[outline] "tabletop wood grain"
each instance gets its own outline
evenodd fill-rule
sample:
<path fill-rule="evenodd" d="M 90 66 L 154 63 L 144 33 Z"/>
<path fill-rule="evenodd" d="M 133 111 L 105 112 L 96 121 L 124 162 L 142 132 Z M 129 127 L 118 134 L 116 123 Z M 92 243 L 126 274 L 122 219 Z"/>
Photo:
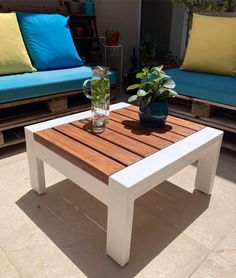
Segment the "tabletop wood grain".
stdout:
<path fill-rule="evenodd" d="M 161 150 L 166 147 L 204 128 L 204 126 L 190 121 L 181 119 L 171 116 L 167 117 L 166 125 L 162 129 L 154 128 L 149 128 L 141 126 L 139 122 L 138 107 L 133 106 L 128 107 L 116 110 L 110 113 L 110 119 L 105 131 L 100 134 L 94 134 L 91 130 L 91 119 L 89 118 L 77 121 L 47 129 L 34 133 L 34 137 L 36 141 L 55 152 L 99 179 L 108 184 L 109 176 L 132 164 L 137 162 L 150 155 Z"/>

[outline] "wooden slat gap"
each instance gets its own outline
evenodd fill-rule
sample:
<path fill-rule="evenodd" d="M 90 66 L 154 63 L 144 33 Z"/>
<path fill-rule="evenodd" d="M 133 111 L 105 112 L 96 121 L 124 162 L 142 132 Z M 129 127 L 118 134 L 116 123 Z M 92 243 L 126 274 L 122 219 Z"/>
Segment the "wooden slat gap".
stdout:
<path fill-rule="evenodd" d="M 168 121 L 166 121 L 166 125 L 168 126 L 169 125 L 173 127 L 180 128 L 183 130 L 181 131 L 173 131 L 173 129 L 168 130 L 167 132 L 174 133 L 172 134 L 180 135 L 185 137 L 190 135 L 196 132 L 196 130 L 193 130 L 187 127 L 182 126 Z M 133 113 L 137 112 L 130 109 L 123 108 L 112 112 L 111 114 L 112 116 L 112 113 L 116 114 L 120 116 L 126 117 L 130 119 L 132 119 L 138 121 L 137 118 L 131 116 L 125 115 L 120 111 L 124 110 L 122 111 L 126 110 Z M 158 134 L 158 133 L 154 135 L 158 137 L 160 138 Z M 156 130 L 162 130 L 160 129 L 156 128 L 158 129 Z"/>
<path fill-rule="evenodd" d="M 162 135 L 166 134 L 164 132 L 162 133 L 155 132 L 154 129 L 152 132 L 150 127 L 150 132 L 147 131 L 146 133 L 147 135 L 149 134 L 156 137 L 167 141 L 171 143 L 177 142 L 179 140 L 172 140 L 168 138 L 164 138 L 166 137 L 161 135 L 164 134 Z M 139 126 L 135 126 L 131 124 L 127 123 L 127 126 L 129 126 L 138 131 L 142 131 L 145 135 L 144 129 L 148 127 L 145 127 Z M 184 138 L 185 137 L 181 134 L 176 133 L 170 130 L 169 131 L 165 131 L 167 132 L 175 134 L 180 136 L 182 137 L 178 139 L 180 140 Z M 109 119 L 115 122 L 120 123 L 120 122 L 113 118 L 112 119 L 112 114 Z M 131 118 L 127 116 L 129 120 L 136 120 L 133 118 Z M 124 115 L 117 113 L 117 115 L 125 117 L 124 116 Z M 156 130 L 160 130 L 162 129 L 158 129 Z"/>
<path fill-rule="evenodd" d="M 74 137 L 70 136 L 69 134 L 65 133 L 62 131 L 57 129 L 57 127 L 53 128 L 53 129 L 70 138 L 77 142 L 78 142 L 83 145 L 90 148 L 91 149 L 97 152 L 102 155 L 104 155 L 116 162 L 126 167 L 142 159 L 142 157 L 138 155 L 138 159 L 135 161 L 131 163 L 125 163 L 111 155 L 112 154 L 105 154 L 100 150 L 94 147 L 89 144 L 82 142 Z M 84 129 L 77 126 L 71 123 L 67 124 L 70 125 L 76 128 L 83 130 L 85 132 L 89 132 L 85 130 Z M 112 143 L 108 141 L 103 139 L 103 138 L 97 136 L 97 139 L 98 138 L 107 142 Z M 96 135 L 97 134 L 93 134 L 93 136 L 96 136 Z M 120 148 L 122 147 L 118 146 L 116 147 L 120 147 Z M 129 151 L 131 153 L 128 149 L 127 151 Z"/>
<path fill-rule="evenodd" d="M 131 143 L 138 144 L 142 144 L 141 147 L 144 148 L 149 148 L 149 152 L 145 154 L 139 152 L 141 151 L 133 149 L 131 150 L 128 146 L 121 144 L 123 145 L 116 143 L 118 142 L 113 141 L 112 142 L 110 138 L 103 137 L 103 134 L 96 134 L 96 136 L 100 137 L 109 142 L 111 142 L 116 145 L 122 147 L 127 150 L 132 152 L 144 158 L 154 153 L 159 149 L 153 147 L 142 142 L 117 131 L 118 130 L 109 129 L 109 126 L 105 127 L 108 131 L 113 133 L 124 138 L 121 139 L 127 139 L 131 140 Z M 90 120 L 88 119 L 82 119 L 84 120 L 79 120 L 80 122 L 85 124 L 90 122 Z M 72 124 L 77 122 L 72 122 L 71 124 L 75 125 L 77 124 Z"/>
<path fill-rule="evenodd" d="M 82 144 L 58 131 L 51 128 L 47 130 L 36 132 L 34 135 L 35 140 L 41 144 L 54 151 L 78 166 L 83 169 L 84 169 L 99 179 L 108 184 L 109 176 L 122 169 L 125 168 L 122 164 L 115 161 L 103 155 L 98 156 L 101 164 L 104 158 L 107 164 L 109 161 L 114 162 L 114 166 L 107 168 L 104 172 L 104 167 L 96 167 L 96 165 L 91 164 L 92 160 L 89 156 L 85 159 L 83 159 L 73 153 L 75 150 L 75 145 L 73 144 L 78 144 L 78 149 Z M 62 136 L 58 142 L 56 143 L 49 140 L 51 137 L 54 141 L 50 134 L 49 139 L 48 138 L 48 132 L 51 133 L 51 132 L 55 133 L 54 138 L 56 134 L 60 134 Z M 71 142 L 71 146 L 67 147 L 69 144 L 63 145 L 62 141 L 63 136 L 65 141 L 66 137 Z M 85 152 L 86 156 L 90 152 L 95 152 L 94 154 L 99 153 L 93 150 L 86 146 Z"/>

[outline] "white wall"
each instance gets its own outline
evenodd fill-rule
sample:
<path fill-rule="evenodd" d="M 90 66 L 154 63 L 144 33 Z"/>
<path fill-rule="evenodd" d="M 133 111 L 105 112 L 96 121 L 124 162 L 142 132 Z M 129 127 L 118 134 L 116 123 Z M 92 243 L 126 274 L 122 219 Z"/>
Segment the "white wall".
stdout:
<path fill-rule="evenodd" d="M 140 29 L 140 18 L 141 0 L 94 0 L 96 7 L 97 22 L 99 33 L 102 37 L 105 31 L 113 26 L 117 27 L 121 35 L 120 42 L 124 47 L 124 72 L 126 72 L 129 67 L 130 61 L 130 56 L 132 55 L 132 51 L 133 47 L 137 47 L 139 43 Z"/>
<path fill-rule="evenodd" d="M 172 16 L 171 34 L 170 39 L 170 50 L 173 54 L 173 55 L 178 57 L 182 60 L 184 55 L 185 49 L 186 36 L 187 24 L 187 13 L 182 5 L 173 5 Z"/>

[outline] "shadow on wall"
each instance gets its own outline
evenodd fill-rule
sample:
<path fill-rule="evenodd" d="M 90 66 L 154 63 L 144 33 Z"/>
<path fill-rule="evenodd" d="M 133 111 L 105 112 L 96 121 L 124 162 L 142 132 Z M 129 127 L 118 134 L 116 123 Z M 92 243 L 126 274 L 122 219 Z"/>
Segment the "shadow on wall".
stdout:
<path fill-rule="evenodd" d="M 130 262 L 126 267 L 121 268 L 111 259 L 106 254 L 106 233 L 107 211 L 106 206 L 68 180 L 64 180 L 48 188 L 46 194 L 40 197 L 35 192 L 31 191 L 18 200 L 17 204 L 24 212 L 60 249 L 87 277 L 133 277 L 138 273 L 172 242 L 176 237 L 208 208 L 210 197 L 203 194 L 197 191 L 190 193 L 168 182 L 163 183 L 140 198 L 135 203 L 134 219 Z"/>

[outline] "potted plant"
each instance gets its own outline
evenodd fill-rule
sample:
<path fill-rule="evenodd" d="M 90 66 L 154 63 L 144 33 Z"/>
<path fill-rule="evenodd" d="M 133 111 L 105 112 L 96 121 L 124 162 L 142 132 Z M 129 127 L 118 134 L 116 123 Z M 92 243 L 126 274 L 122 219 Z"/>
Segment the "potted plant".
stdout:
<path fill-rule="evenodd" d="M 139 115 L 140 119 L 140 123 L 144 126 L 161 128 L 165 125 L 165 121 L 168 114 L 168 98 L 176 97 L 177 93 L 173 90 L 175 86 L 175 83 L 170 76 L 166 75 L 164 71 L 162 70 L 163 66 L 157 66 L 159 67 L 147 68 L 148 67 L 143 68 L 141 72 L 137 73 L 136 78 L 141 80 L 139 84 L 134 84 L 128 87 L 127 90 L 132 90 L 136 89 L 137 93 L 128 99 L 129 102 L 136 101 L 140 103 Z"/>
<path fill-rule="evenodd" d="M 106 41 L 106 45 L 113 46 L 117 46 L 119 44 L 119 40 L 120 34 L 116 29 L 109 29 L 111 30 L 107 30 L 105 33 Z"/>
<path fill-rule="evenodd" d="M 157 61 L 156 63 L 157 57 L 157 51 L 158 49 L 156 41 L 147 33 L 148 34 L 145 34 L 143 39 L 142 39 L 140 47 L 141 61 L 142 66 L 148 67 L 152 67 L 157 66 Z"/>

